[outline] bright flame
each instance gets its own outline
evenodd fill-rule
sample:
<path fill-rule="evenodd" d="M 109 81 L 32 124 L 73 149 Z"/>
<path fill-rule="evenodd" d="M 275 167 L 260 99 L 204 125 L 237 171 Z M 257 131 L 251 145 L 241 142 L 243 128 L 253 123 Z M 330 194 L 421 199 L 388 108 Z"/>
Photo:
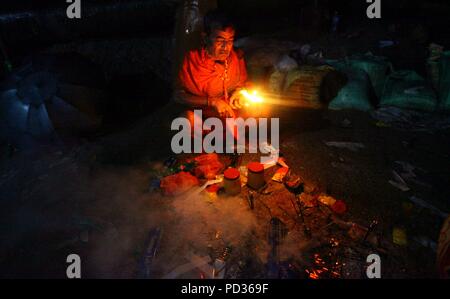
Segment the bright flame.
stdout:
<path fill-rule="evenodd" d="M 239 92 L 244 96 L 247 101 L 245 105 L 248 106 L 252 103 L 261 103 L 263 102 L 263 98 L 259 96 L 257 91 L 255 90 L 251 92 L 251 93 L 246 90 L 243 90 Z"/>

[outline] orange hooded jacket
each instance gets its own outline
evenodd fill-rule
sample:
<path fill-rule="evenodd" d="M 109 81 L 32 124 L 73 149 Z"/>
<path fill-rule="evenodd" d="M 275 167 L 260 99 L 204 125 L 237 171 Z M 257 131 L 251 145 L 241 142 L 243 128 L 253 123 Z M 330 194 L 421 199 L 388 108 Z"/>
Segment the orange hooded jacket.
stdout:
<path fill-rule="evenodd" d="M 229 70 L 225 72 L 225 65 L 214 60 L 210 57 L 204 48 L 196 50 L 190 51 L 185 57 L 181 68 L 178 77 L 180 85 L 188 92 L 196 96 L 213 97 L 221 97 L 228 93 L 230 93 L 237 88 L 245 86 L 247 79 L 247 73 L 243 53 L 239 51 L 232 50 L 227 61 Z"/>

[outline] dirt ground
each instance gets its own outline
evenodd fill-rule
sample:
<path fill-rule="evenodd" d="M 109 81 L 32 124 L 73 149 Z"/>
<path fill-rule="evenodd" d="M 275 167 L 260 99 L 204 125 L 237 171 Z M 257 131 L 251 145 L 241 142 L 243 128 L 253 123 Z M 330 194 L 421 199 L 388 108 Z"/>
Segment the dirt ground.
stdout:
<path fill-rule="evenodd" d="M 312 231 L 312 239 L 307 238 L 291 202 L 293 196 L 280 184 L 269 179 L 278 166 L 266 171 L 266 179 L 269 183 L 268 194 L 257 194 L 252 211 L 247 201 L 245 187 L 241 196 L 233 198 L 200 196 L 193 197 L 164 197 L 156 191 L 149 191 L 154 165 L 172 156 L 170 149 L 170 120 L 179 112 L 171 105 L 162 108 L 152 117 L 144 119 L 131 128 L 110 136 L 64 148 L 44 148 L 38 153 L 4 151 L 0 189 L 1 199 L 0 265 L 2 277 L 65 277 L 67 255 L 74 253 L 79 254 L 82 261 L 82 276 L 86 278 L 140 278 L 141 261 L 149 231 L 153 226 L 162 228 L 161 242 L 152 269 L 152 277 L 201 278 L 210 275 L 211 266 L 201 260 L 211 261 L 229 247 L 226 278 L 270 278 L 270 219 L 276 216 L 283 222 L 287 231 L 279 245 L 279 278 L 314 278 L 318 272 L 320 278 L 365 278 L 366 256 L 376 252 L 382 257 L 382 274 L 384 278 L 436 278 L 434 248 L 419 243 L 420 238 L 436 242 L 443 218 L 412 203 L 409 198 L 416 196 L 445 211 L 449 211 L 449 168 L 450 136 L 448 131 L 423 132 L 401 131 L 395 128 L 377 126 L 369 114 L 360 112 L 291 110 L 281 112 L 281 132 L 280 151 L 293 171 L 305 180 L 305 195 L 324 193 L 346 202 L 347 211 L 334 222 L 328 207 L 315 207 L 305 210 L 305 218 Z M 422 170 L 416 183 L 407 182 L 411 191 L 403 192 L 389 184 L 397 160 L 407 162 Z M 364 242 L 358 237 L 352 239 L 347 224 L 353 222 L 367 228 L 374 219 L 379 222 L 370 238 L 376 241 Z M 365 146 L 357 152 L 330 147 L 324 143 L 333 141 L 358 142 Z M 400 228 L 406 232 L 407 246 L 393 244 L 393 228 Z M 198 261 L 200 266 L 183 272 L 177 267 Z M 244 153 L 242 165 L 258 157 Z M 326 265 L 338 265 L 339 269 L 330 270 Z"/>

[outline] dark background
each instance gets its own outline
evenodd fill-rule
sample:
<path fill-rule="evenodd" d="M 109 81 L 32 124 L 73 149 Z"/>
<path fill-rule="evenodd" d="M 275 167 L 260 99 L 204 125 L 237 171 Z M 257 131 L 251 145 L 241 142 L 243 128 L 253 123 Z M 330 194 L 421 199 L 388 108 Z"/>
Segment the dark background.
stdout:
<path fill-rule="evenodd" d="M 14 68 L 22 66 L 32 56 L 43 53 L 60 53 L 74 57 L 84 58 L 100 66 L 99 71 L 104 72 L 106 89 L 118 99 L 109 101 L 105 113 L 111 124 L 118 126 L 146 115 L 165 102 L 170 96 L 172 77 L 173 44 L 177 10 L 182 0 L 132 0 L 128 1 L 108 0 L 82 0 L 82 19 L 68 19 L 65 12 L 69 4 L 63 0 L 23 1 L 3 0 L 0 5 L 0 38 L 9 61 Z M 412 69 L 424 76 L 426 71 L 424 62 L 429 54 L 428 45 L 433 42 L 448 48 L 450 44 L 450 28 L 448 20 L 450 13 L 450 3 L 441 0 L 427 1 L 382 1 L 382 20 L 368 19 L 366 15 L 367 3 L 362 0 L 333 1 L 329 0 L 218 0 L 218 6 L 233 18 L 237 26 L 237 38 L 250 36 L 294 41 L 301 43 L 312 43 L 327 36 L 330 31 L 332 14 L 336 11 L 341 15 L 339 32 L 344 42 L 349 41 L 350 48 L 341 41 L 329 44 L 325 55 L 329 57 L 346 55 L 350 53 L 365 51 L 370 47 L 377 49 L 378 40 L 399 40 L 401 45 L 374 53 L 388 57 L 396 69 Z M 134 92 L 131 96 L 147 100 L 151 94 L 160 101 L 142 101 L 134 105 L 125 104 L 121 99 L 130 96 L 130 91 Z M 4 53 L 0 57 L 0 81 L 6 77 L 5 57 Z M 359 40 L 347 39 L 348 35 L 357 35 Z M 69 70 L 78 78 L 82 77 L 75 74 L 77 70 Z"/>
<path fill-rule="evenodd" d="M 175 20 L 175 9 L 181 0 L 142 0 L 138 1 L 90 0 L 82 0 L 82 20 L 68 20 L 65 16 L 65 9 L 69 5 L 62 0 L 22 1 L 3 0 L 0 5 L 0 25 L 2 36 L 10 51 L 18 54 L 53 43 L 77 39 L 112 36 L 155 35 L 166 35 L 172 33 Z M 450 9 L 448 1 L 439 0 L 429 1 L 382 1 L 382 20 L 368 20 L 366 16 L 367 2 L 359 0 L 340 0 L 336 1 L 326 0 L 301 0 L 297 1 L 281 0 L 240 0 L 219 0 L 219 6 L 237 19 L 241 34 L 285 30 L 304 30 L 318 22 L 321 29 L 328 28 L 329 17 L 336 9 L 342 15 L 343 29 L 354 28 L 362 23 L 377 22 L 387 25 L 393 22 L 408 24 L 422 23 L 428 30 L 432 41 L 444 43 L 450 34 L 447 19 Z M 310 12 L 317 2 L 321 12 L 319 19 Z"/>

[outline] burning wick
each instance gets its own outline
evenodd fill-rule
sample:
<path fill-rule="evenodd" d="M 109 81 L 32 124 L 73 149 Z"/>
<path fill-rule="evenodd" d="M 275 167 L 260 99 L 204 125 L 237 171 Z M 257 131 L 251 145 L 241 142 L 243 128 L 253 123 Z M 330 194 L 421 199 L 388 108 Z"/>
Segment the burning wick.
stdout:
<path fill-rule="evenodd" d="M 261 103 L 263 102 L 263 98 L 259 96 L 257 91 L 255 90 L 251 92 L 248 92 L 247 90 L 243 90 L 239 92 L 243 95 L 247 101 L 246 100 L 245 106 L 250 106 L 250 104 L 255 103 Z"/>

